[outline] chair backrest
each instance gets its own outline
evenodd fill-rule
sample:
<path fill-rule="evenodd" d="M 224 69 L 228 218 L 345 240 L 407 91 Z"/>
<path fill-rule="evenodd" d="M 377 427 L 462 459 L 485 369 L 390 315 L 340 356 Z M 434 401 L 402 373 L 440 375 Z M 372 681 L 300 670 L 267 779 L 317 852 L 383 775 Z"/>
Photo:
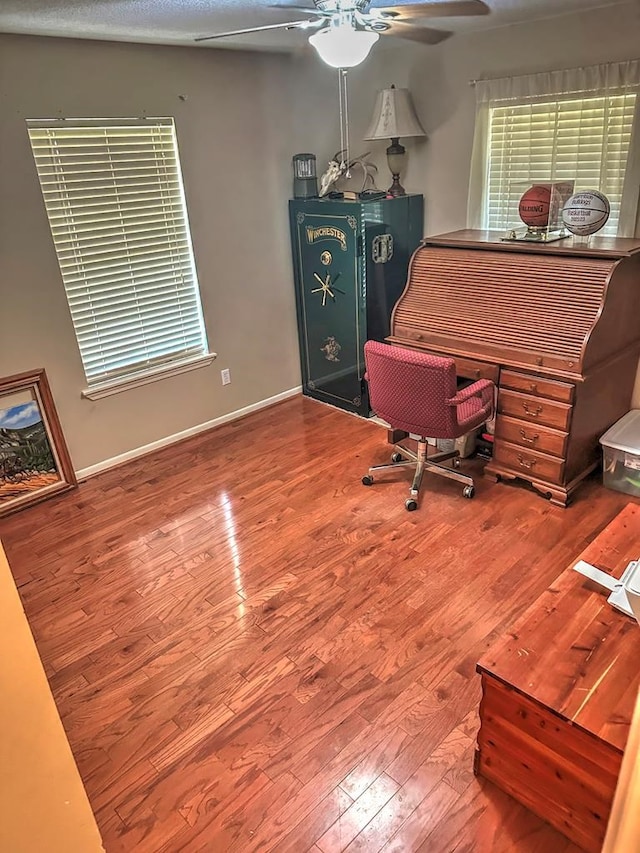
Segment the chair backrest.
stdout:
<path fill-rule="evenodd" d="M 457 421 L 455 406 L 448 405 L 446 401 L 456 396 L 457 387 L 455 363 L 453 359 L 436 356 L 375 341 L 367 341 L 364 348 L 370 400 L 373 411 L 393 427 L 424 437 L 445 438 L 456 438 L 460 433 Z"/>

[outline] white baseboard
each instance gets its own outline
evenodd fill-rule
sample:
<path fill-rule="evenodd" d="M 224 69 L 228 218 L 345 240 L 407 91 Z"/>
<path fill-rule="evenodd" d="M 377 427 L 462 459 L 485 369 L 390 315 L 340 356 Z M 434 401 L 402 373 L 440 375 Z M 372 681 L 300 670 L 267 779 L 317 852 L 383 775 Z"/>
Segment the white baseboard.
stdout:
<path fill-rule="evenodd" d="M 221 416 L 217 418 L 126 452 L 75 472 L 79 481 L 85 480 L 102 472 L 155 451 L 162 448 L 211 429 L 282 401 L 302 393 L 302 386 L 298 386 L 274 396 Z"/>

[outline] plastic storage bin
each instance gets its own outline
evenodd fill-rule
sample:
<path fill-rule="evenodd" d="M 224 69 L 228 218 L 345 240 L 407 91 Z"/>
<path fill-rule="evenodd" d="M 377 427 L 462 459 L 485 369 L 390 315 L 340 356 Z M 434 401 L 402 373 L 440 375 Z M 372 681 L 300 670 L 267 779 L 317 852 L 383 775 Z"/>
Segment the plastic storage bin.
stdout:
<path fill-rule="evenodd" d="M 603 483 L 608 488 L 634 496 L 640 497 L 640 410 L 632 410 L 625 415 L 600 438 L 600 442 L 603 448 Z"/>

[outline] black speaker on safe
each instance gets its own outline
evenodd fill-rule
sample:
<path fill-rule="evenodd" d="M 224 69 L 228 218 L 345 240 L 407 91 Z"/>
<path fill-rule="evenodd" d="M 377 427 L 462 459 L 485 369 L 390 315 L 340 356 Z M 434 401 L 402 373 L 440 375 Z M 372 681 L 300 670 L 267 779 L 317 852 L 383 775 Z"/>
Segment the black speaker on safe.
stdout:
<path fill-rule="evenodd" d="M 303 390 L 307 395 L 366 416 L 370 414 L 364 379 L 363 345 L 367 339 L 383 340 L 388 334 L 391 312 L 406 283 L 409 259 L 423 237 L 423 195 L 407 195 L 401 197 L 366 200 L 294 199 L 289 204 Z"/>
<path fill-rule="evenodd" d="M 295 154 L 292 160 L 294 176 L 293 193 L 295 199 L 318 198 L 318 192 L 316 170 L 316 158 L 314 154 L 308 153 Z"/>

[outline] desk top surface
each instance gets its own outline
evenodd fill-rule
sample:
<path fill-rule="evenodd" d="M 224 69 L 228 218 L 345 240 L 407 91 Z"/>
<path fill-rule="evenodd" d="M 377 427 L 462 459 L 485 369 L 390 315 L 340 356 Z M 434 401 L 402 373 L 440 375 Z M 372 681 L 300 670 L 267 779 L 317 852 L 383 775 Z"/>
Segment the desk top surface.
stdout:
<path fill-rule="evenodd" d="M 640 240 L 636 238 L 628 238 L 606 237 L 595 235 L 587 239 L 570 236 L 554 242 L 504 241 L 505 231 L 463 229 L 457 231 L 425 237 L 421 243 L 426 246 L 438 246 L 458 248 L 496 250 L 508 252 L 522 252 L 534 254 L 557 255 L 573 255 L 606 258 L 612 260 L 630 256 L 640 252 Z"/>
<path fill-rule="evenodd" d="M 478 663 L 478 670 L 494 677 L 621 750 L 626 744 L 640 678 L 640 627 L 634 620 L 615 610 L 607 603 L 606 594 L 597 586 L 571 568 L 580 558 L 618 578 L 630 560 L 640 558 L 640 506 L 630 503 L 524 613 Z"/>

